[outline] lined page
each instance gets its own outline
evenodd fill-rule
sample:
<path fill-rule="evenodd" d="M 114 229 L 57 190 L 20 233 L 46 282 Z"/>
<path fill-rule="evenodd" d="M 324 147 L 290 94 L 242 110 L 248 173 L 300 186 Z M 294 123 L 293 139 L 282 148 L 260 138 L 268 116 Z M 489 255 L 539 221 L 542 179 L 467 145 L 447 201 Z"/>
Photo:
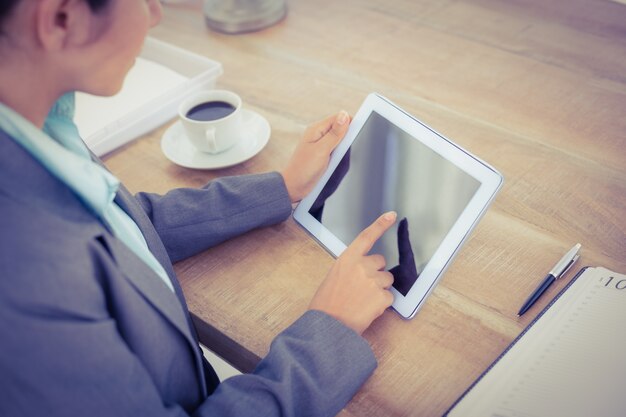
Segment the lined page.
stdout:
<path fill-rule="evenodd" d="M 626 417 L 626 276 L 598 267 L 587 269 L 543 315 L 477 383 L 448 415 L 468 417 Z"/>

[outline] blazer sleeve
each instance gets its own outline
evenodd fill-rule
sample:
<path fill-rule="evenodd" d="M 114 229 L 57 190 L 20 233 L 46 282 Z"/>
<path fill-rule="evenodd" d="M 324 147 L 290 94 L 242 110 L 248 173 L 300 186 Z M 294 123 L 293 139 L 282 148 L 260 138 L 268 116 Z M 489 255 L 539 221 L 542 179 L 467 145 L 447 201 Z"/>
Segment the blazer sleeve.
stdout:
<path fill-rule="evenodd" d="M 309 311 L 273 340 L 269 353 L 259 364 L 253 373 L 232 377 L 222 382 L 194 415 L 205 417 L 218 415 L 230 417 L 241 416 L 282 416 L 286 417 L 307 416 L 334 416 L 345 406 L 376 368 L 377 363 L 369 345 L 364 339 L 335 319 L 319 311 Z"/>
<path fill-rule="evenodd" d="M 282 176 L 276 172 L 263 174 L 245 175 L 215 179 L 200 189 L 182 188 L 173 190 L 163 195 L 148 193 L 137 193 L 136 198 L 151 221 L 164 245 L 173 263 L 190 256 L 235 236 L 240 235 L 255 228 L 276 224 L 288 218 L 291 213 L 291 203 Z"/>

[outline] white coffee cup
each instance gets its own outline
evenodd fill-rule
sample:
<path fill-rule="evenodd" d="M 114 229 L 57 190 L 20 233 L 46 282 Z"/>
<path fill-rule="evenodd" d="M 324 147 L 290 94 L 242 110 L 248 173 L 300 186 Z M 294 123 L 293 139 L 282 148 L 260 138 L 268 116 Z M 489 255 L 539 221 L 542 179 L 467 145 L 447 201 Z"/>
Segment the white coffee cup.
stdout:
<path fill-rule="evenodd" d="M 211 90 L 198 92 L 183 100 L 179 107 L 179 116 L 186 135 L 189 140 L 199 151 L 214 154 L 222 152 L 229 149 L 242 139 L 242 119 L 241 112 L 242 102 L 240 97 L 235 93 L 224 90 Z"/>

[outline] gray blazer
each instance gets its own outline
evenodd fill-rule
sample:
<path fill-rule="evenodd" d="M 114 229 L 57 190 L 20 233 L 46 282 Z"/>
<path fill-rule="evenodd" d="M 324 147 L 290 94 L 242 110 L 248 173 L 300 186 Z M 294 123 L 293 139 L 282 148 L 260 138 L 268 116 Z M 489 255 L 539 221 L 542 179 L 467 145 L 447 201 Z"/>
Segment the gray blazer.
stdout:
<path fill-rule="evenodd" d="M 360 336 L 322 312 L 308 312 L 274 339 L 268 354 L 252 374 L 234 377 L 220 383 L 201 353 L 182 292 L 171 264 L 245 231 L 278 223 L 290 215 L 291 207 L 281 176 L 276 173 L 228 178 L 214 181 L 201 189 L 176 189 L 163 196 L 141 193 L 133 197 L 122 187 L 115 200 L 139 224 L 151 250 L 172 279 L 175 294 L 77 199 L 75 195 L 10 138 L 0 131 L 0 335 L 0 416 L 58 416 L 329 416 L 338 413 L 374 370 L 376 363 L 369 345 Z"/>

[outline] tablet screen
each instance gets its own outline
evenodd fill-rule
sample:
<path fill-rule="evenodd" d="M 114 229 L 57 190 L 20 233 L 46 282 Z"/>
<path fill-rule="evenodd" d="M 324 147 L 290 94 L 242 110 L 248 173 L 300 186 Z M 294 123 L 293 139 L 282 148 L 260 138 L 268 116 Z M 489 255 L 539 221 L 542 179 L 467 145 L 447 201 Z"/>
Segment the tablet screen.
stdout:
<path fill-rule="evenodd" d="M 375 112 L 372 112 L 359 133 L 308 212 L 347 246 L 351 243 L 358 234 L 384 212 L 392 210 L 398 212 L 398 223 L 377 242 L 371 252 L 383 254 L 387 262 L 387 268 L 395 275 L 394 288 L 403 295 L 407 294 L 445 237 L 479 188 L 480 182 Z"/>

